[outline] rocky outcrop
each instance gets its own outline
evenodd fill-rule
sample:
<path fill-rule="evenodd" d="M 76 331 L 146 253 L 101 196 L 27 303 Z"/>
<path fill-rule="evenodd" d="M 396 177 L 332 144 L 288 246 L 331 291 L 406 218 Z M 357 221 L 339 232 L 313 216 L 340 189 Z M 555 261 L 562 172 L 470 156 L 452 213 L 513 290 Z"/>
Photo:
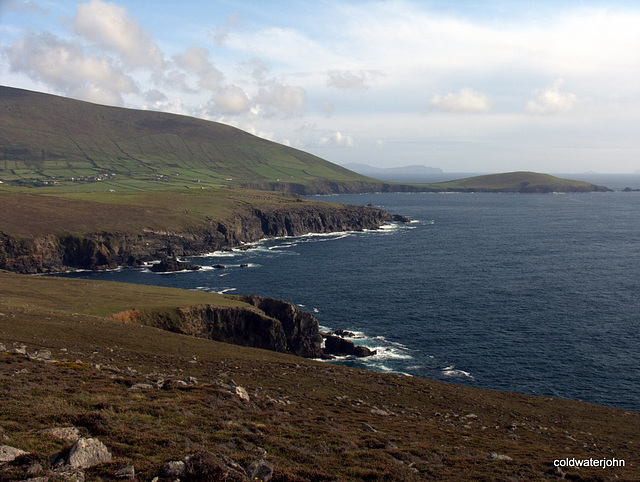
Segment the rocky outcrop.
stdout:
<path fill-rule="evenodd" d="M 309 313 L 301 311 L 294 305 L 285 301 L 255 296 L 234 297 L 247 303 L 249 307 L 223 307 L 207 305 L 161 311 L 145 312 L 137 309 L 116 314 L 112 317 L 118 321 L 138 323 L 159 328 L 178 333 L 234 344 L 259 348 L 311 358 L 322 357 L 322 337 L 319 332 L 317 320 Z"/>
<path fill-rule="evenodd" d="M 185 262 L 180 261 L 174 257 L 172 258 L 166 258 L 162 260 L 159 263 L 151 265 L 150 270 L 154 272 L 174 272 L 186 270 L 193 271 L 201 269 L 201 267 L 196 265 Z"/>
<path fill-rule="evenodd" d="M 0 232 L 0 269 L 23 273 L 57 272 L 72 269 L 87 269 L 98 270 L 139 266 L 145 262 L 177 256 L 189 256 L 236 246 L 268 237 L 295 236 L 311 233 L 322 233 L 374 229 L 391 220 L 391 215 L 379 209 L 359 206 L 321 205 L 306 206 L 295 203 L 291 208 L 267 210 L 254 208 L 244 213 L 222 221 L 208 219 L 199 225 L 177 230 L 146 229 L 137 233 L 107 232 L 78 234 L 54 233 L 34 237 L 18 236 Z"/>
<path fill-rule="evenodd" d="M 328 355 L 349 355 L 359 357 L 365 357 L 374 355 L 377 351 L 373 351 L 366 347 L 357 345 L 350 341 L 335 335 L 327 335 L 325 339 L 325 346 L 324 353 Z"/>

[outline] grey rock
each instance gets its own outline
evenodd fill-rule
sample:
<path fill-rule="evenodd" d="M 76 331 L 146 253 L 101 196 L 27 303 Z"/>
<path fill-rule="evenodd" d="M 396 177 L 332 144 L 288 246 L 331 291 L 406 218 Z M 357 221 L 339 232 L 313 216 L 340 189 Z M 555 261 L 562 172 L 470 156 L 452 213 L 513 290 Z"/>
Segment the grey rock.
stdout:
<path fill-rule="evenodd" d="M 513 459 L 507 455 L 499 454 L 495 452 L 490 452 L 487 458 L 491 460 L 497 460 L 512 461 Z"/>
<path fill-rule="evenodd" d="M 161 466 L 158 474 L 160 478 L 161 477 L 166 478 L 179 477 L 185 473 L 186 469 L 186 465 L 184 461 L 170 461 Z"/>
<path fill-rule="evenodd" d="M 88 468 L 101 463 L 112 461 L 112 455 L 106 446 L 96 438 L 80 438 L 72 447 L 69 453 L 67 464 L 75 468 Z"/>
<path fill-rule="evenodd" d="M 40 433 L 44 435 L 48 435 L 55 438 L 62 440 L 75 442 L 81 438 L 80 430 L 76 427 L 72 426 L 67 427 L 56 427 L 48 429 L 41 430 Z"/>
<path fill-rule="evenodd" d="M 0 343 L 0 352 L 6 352 L 7 350 L 4 344 Z"/>
<path fill-rule="evenodd" d="M 137 383 L 133 385 L 128 389 L 133 391 L 140 390 L 146 390 L 153 389 L 154 385 L 147 383 Z"/>
<path fill-rule="evenodd" d="M 120 469 L 115 472 L 115 476 L 120 479 L 134 479 L 135 477 L 135 468 L 131 464 Z"/>
<path fill-rule="evenodd" d="M 260 459 L 253 462 L 246 470 L 247 477 L 251 480 L 259 480 L 265 482 L 269 481 L 273 476 L 273 469 L 264 459 Z"/>
<path fill-rule="evenodd" d="M 14 460 L 18 457 L 22 455 L 26 455 L 28 452 L 22 450 L 17 448 L 6 445 L 0 445 L 0 462 L 10 462 Z"/>
<path fill-rule="evenodd" d="M 27 353 L 27 346 L 25 345 L 20 345 L 8 351 L 10 352 L 8 353 L 22 355 L 26 355 Z"/>
<path fill-rule="evenodd" d="M 233 388 L 233 393 L 234 393 L 242 400 L 247 402 L 251 401 L 248 393 L 246 389 L 240 386 L 236 386 L 234 387 Z"/>

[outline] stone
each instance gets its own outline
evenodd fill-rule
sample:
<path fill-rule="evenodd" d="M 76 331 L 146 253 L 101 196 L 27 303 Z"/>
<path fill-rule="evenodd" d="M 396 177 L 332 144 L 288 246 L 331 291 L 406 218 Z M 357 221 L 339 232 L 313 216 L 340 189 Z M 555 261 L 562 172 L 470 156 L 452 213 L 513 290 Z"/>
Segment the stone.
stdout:
<path fill-rule="evenodd" d="M 334 335 L 328 335 L 325 340 L 325 346 L 324 353 L 329 355 L 333 354 L 338 355 L 352 355 L 358 357 L 364 357 L 374 355 L 376 352 L 369 349 L 363 346 L 355 346 L 353 342 Z"/>
<path fill-rule="evenodd" d="M 117 470 L 114 474 L 116 478 L 121 479 L 135 479 L 135 470 L 134 466 L 130 465 L 124 467 Z"/>
<path fill-rule="evenodd" d="M 154 389 L 154 385 L 147 383 L 136 383 L 128 389 L 134 391 L 139 390 L 145 390 Z"/>
<path fill-rule="evenodd" d="M 96 438 L 80 438 L 72 447 L 69 453 L 67 464 L 75 468 L 88 468 L 101 463 L 112 461 L 112 455 L 106 446 Z"/>
<path fill-rule="evenodd" d="M 202 268 L 199 266 L 184 262 L 179 261 L 175 258 L 166 258 L 162 260 L 158 263 L 150 266 L 150 270 L 154 272 L 174 272 L 178 271 L 187 270 L 194 271 Z"/>
<path fill-rule="evenodd" d="M 512 461 L 513 459 L 507 455 L 499 454 L 495 452 L 490 452 L 487 458 L 491 460 L 495 460 Z"/>
<path fill-rule="evenodd" d="M 70 426 L 68 427 L 56 427 L 48 429 L 41 430 L 40 433 L 44 435 L 48 435 L 55 438 L 62 440 L 75 442 L 81 438 L 80 430 L 76 427 Z"/>
<path fill-rule="evenodd" d="M 186 474 L 188 480 L 222 480 L 230 482 L 234 481 L 243 482 L 247 481 L 247 475 L 244 469 L 231 459 L 223 455 L 202 451 L 185 458 L 186 468 Z"/>
<path fill-rule="evenodd" d="M 239 386 L 235 386 L 234 388 L 233 386 L 234 393 L 242 400 L 248 402 L 250 401 L 250 397 L 247 391 L 244 387 Z"/>
<path fill-rule="evenodd" d="M 184 461 L 170 461 L 162 465 L 158 473 L 159 477 L 167 478 L 180 477 L 185 473 L 186 469 L 186 465 Z"/>
<path fill-rule="evenodd" d="M 23 455 L 29 454 L 27 452 L 17 448 L 6 445 L 0 445 L 0 462 L 10 462 Z"/>
<path fill-rule="evenodd" d="M 8 351 L 10 352 L 8 353 L 22 355 L 27 355 L 27 346 L 25 345 L 21 345 L 19 346 L 14 348 Z"/>
<path fill-rule="evenodd" d="M 260 459 L 255 461 L 247 467 L 246 472 L 248 479 L 252 481 L 257 480 L 261 481 L 266 482 L 272 479 L 273 475 L 273 468 L 264 459 Z"/>

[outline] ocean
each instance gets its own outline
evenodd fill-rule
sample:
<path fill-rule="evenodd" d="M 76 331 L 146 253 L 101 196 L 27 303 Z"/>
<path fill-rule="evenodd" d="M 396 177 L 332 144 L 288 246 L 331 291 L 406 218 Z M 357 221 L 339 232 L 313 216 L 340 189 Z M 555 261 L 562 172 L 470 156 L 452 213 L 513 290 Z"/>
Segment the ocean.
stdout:
<path fill-rule="evenodd" d="M 200 271 L 157 275 L 145 269 L 71 273 L 63 276 L 130 282 L 236 294 L 256 294 L 288 300 L 313 313 L 326 330 L 344 329 L 351 331 L 355 342 L 378 350 L 371 358 L 336 360 L 341 364 L 492 389 L 574 399 L 640 411 L 640 192 L 618 192 L 604 193 L 527 195 L 509 194 L 373 194 L 322 197 L 327 201 L 375 206 L 410 217 L 412 223 L 388 225 L 379 230 L 264 240 L 246 251 L 220 252 L 187 259 L 206 268 Z"/>

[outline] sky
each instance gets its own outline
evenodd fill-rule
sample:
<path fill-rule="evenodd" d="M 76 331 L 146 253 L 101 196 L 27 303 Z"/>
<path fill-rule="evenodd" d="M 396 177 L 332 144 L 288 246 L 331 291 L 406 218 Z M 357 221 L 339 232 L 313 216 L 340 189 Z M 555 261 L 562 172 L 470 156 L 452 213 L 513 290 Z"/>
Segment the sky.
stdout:
<path fill-rule="evenodd" d="M 522 170 L 557 173 L 640 173 L 640 3 L 636 0 L 486 0 L 434 1 L 300 0 L 211 0 L 207 1 L 97 0 L 0 0 L 0 84 L 115 106 L 171 112 L 229 124 L 259 136 L 313 153 L 338 164 L 361 163 L 377 167 L 424 165 L 450 172 L 498 172 Z"/>

